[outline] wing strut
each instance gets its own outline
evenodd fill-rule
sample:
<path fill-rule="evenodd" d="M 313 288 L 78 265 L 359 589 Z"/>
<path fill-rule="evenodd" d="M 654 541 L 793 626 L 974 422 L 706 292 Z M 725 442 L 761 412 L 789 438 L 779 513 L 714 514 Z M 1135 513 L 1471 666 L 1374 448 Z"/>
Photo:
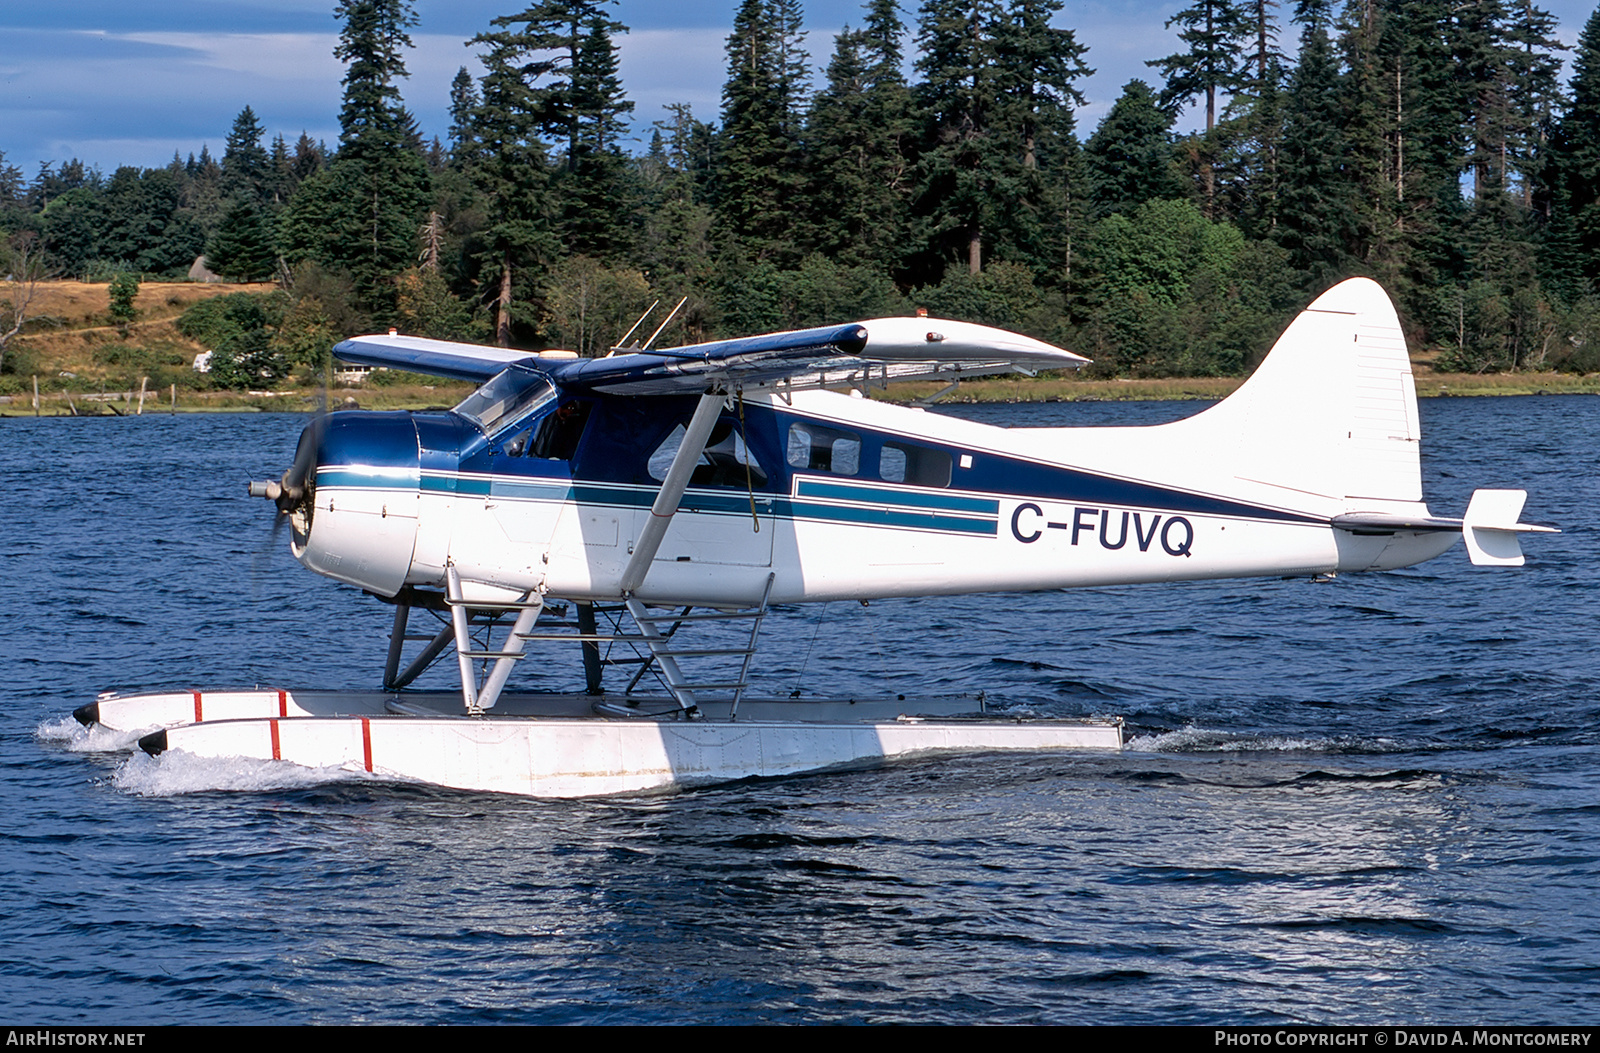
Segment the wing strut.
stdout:
<path fill-rule="evenodd" d="M 725 400 L 725 394 L 711 390 L 702 395 L 688 426 L 684 437 L 650 510 L 650 517 L 635 544 L 632 555 L 621 577 L 620 587 L 624 597 L 630 597 L 643 582 L 700 457 Z"/>

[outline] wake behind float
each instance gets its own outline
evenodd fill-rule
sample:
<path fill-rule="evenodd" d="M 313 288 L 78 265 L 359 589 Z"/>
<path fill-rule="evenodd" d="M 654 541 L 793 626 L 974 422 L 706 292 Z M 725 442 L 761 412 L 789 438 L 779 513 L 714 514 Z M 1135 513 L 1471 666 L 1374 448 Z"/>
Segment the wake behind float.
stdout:
<path fill-rule="evenodd" d="M 350 695 L 288 691 L 109 696 L 79 711 L 79 719 L 125 729 L 162 727 L 140 741 L 144 748 L 353 768 L 452 786 L 554 796 L 618 792 L 864 764 L 918 753 L 1120 747 L 1119 723 L 1009 719 L 974 701 L 803 702 L 747 697 L 762 624 L 772 605 L 1254 576 L 1316 575 L 1406 567 L 1440 555 L 1463 533 L 1474 564 L 1521 565 L 1519 533 L 1551 529 L 1519 523 L 1524 491 L 1478 490 L 1462 519 L 1433 516 L 1422 499 L 1417 405 L 1408 356 L 1392 303 L 1374 282 L 1354 278 L 1325 293 L 1293 322 L 1251 378 L 1230 398 L 1189 419 L 1148 427 L 1002 429 L 864 398 L 889 382 L 1080 366 L 1087 360 L 1030 338 L 968 323 L 899 317 L 654 351 L 633 345 L 593 360 L 396 336 L 357 337 L 334 348 L 343 360 L 475 380 L 482 385 L 451 412 L 335 413 L 312 420 L 281 480 L 250 485 L 291 524 L 291 550 L 303 565 L 396 605 L 382 693 Z M 587 695 L 507 694 L 511 672 L 534 640 L 577 643 Z M 405 690 L 425 668 L 454 652 L 462 691 L 439 697 Z M 631 665 L 629 685 L 606 693 L 603 671 Z M 437 618 L 435 632 L 411 632 L 414 610 Z"/>

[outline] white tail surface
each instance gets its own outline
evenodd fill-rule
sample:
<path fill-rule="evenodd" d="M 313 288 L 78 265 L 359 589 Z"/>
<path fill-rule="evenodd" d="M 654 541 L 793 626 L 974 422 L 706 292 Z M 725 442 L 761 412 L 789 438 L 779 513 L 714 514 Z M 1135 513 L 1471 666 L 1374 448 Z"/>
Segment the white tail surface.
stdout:
<path fill-rule="evenodd" d="M 1195 416 L 1160 426 L 1059 429 L 1056 443 L 1065 464 L 1332 517 L 1360 510 L 1422 516 L 1418 413 L 1410 363 L 1394 307 L 1381 287 L 1369 279 L 1351 279 L 1326 292 L 1293 321 L 1255 372 L 1231 397 Z"/>
<path fill-rule="evenodd" d="M 1228 400 L 1175 426 L 1242 480 L 1349 502 L 1421 500 L 1418 413 L 1411 365 L 1393 304 L 1378 283 L 1361 278 L 1347 280 L 1322 295 L 1294 320 L 1253 375 Z"/>

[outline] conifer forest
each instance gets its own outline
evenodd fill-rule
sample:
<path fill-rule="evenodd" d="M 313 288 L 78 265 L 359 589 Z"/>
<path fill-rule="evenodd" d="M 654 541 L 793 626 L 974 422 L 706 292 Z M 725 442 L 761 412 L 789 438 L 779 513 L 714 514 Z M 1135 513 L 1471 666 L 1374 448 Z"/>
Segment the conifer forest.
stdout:
<path fill-rule="evenodd" d="M 537 0 L 495 19 L 469 42 L 483 72 L 455 76 L 447 136 L 425 138 L 401 99 L 416 13 L 410 0 L 338 0 L 336 57 L 345 67 L 337 143 L 267 134 L 250 105 L 238 112 L 222 150 L 106 173 L 73 160 L 27 174 L 0 155 L 0 230 L 10 266 L 90 280 L 184 278 L 198 256 L 226 281 L 276 282 L 275 290 L 224 297 L 183 320 L 190 335 L 245 325 L 261 336 L 233 352 L 238 377 L 313 371 L 336 339 L 389 326 L 414 335 L 604 354 L 652 302 L 685 303 L 663 344 L 926 311 L 1022 331 L 1090 356 L 1100 376 L 1221 376 L 1248 373 L 1295 312 L 1341 278 L 1370 275 L 1394 295 L 1411 342 L 1453 371 L 1600 370 L 1600 10 L 1571 50 L 1555 39 L 1555 19 L 1529 0 L 1195 0 L 1172 17 L 1179 50 L 1149 57 L 1147 79 L 1129 81 L 1095 128 L 1077 119 L 1095 56 L 1075 38 L 1063 0 L 867 0 L 854 24 L 828 42 L 806 39 L 801 0 L 730 0 L 720 111 L 637 113 L 618 72 L 617 41 L 626 31 L 609 0 Z M 1202 113 L 1203 128 L 1177 133 L 1178 113 Z"/>

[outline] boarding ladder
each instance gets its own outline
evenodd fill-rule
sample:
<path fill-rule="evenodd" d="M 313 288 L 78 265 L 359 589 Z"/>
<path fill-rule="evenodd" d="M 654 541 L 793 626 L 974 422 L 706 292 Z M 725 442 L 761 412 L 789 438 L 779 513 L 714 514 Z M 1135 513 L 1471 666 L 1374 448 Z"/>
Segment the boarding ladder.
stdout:
<path fill-rule="evenodd" d="M 708 694 L 729 691 L 730 720 L 737 719 L 738 705 L 749 682 L 749 672 L 756 649 L 760 627 L 767 612 L 775 575 L 768 574 L 759 604 L 738 608 L 719 608 L 696 611 L 688 607 L 678 610 L 653 608 L 632 597 L 626 599 L 625 604 L 666 686 L 681 709 L 688 713 L 696 712 L 699 701 L 709 701 Z M 748 632 L 736 646 L 680 646 L 676 640 L 677 631 L 686 624 L 711 622 L 734 623 L 748 621 Z M 682 659 L 718 658 L 727 662 L 738 661 L 738 670 L 732 679 L 710 680 L 691 678 L 686 671 Z M 631 691 L 651 665 L 645 664 L 634 677 L 626 691 Z"/>

